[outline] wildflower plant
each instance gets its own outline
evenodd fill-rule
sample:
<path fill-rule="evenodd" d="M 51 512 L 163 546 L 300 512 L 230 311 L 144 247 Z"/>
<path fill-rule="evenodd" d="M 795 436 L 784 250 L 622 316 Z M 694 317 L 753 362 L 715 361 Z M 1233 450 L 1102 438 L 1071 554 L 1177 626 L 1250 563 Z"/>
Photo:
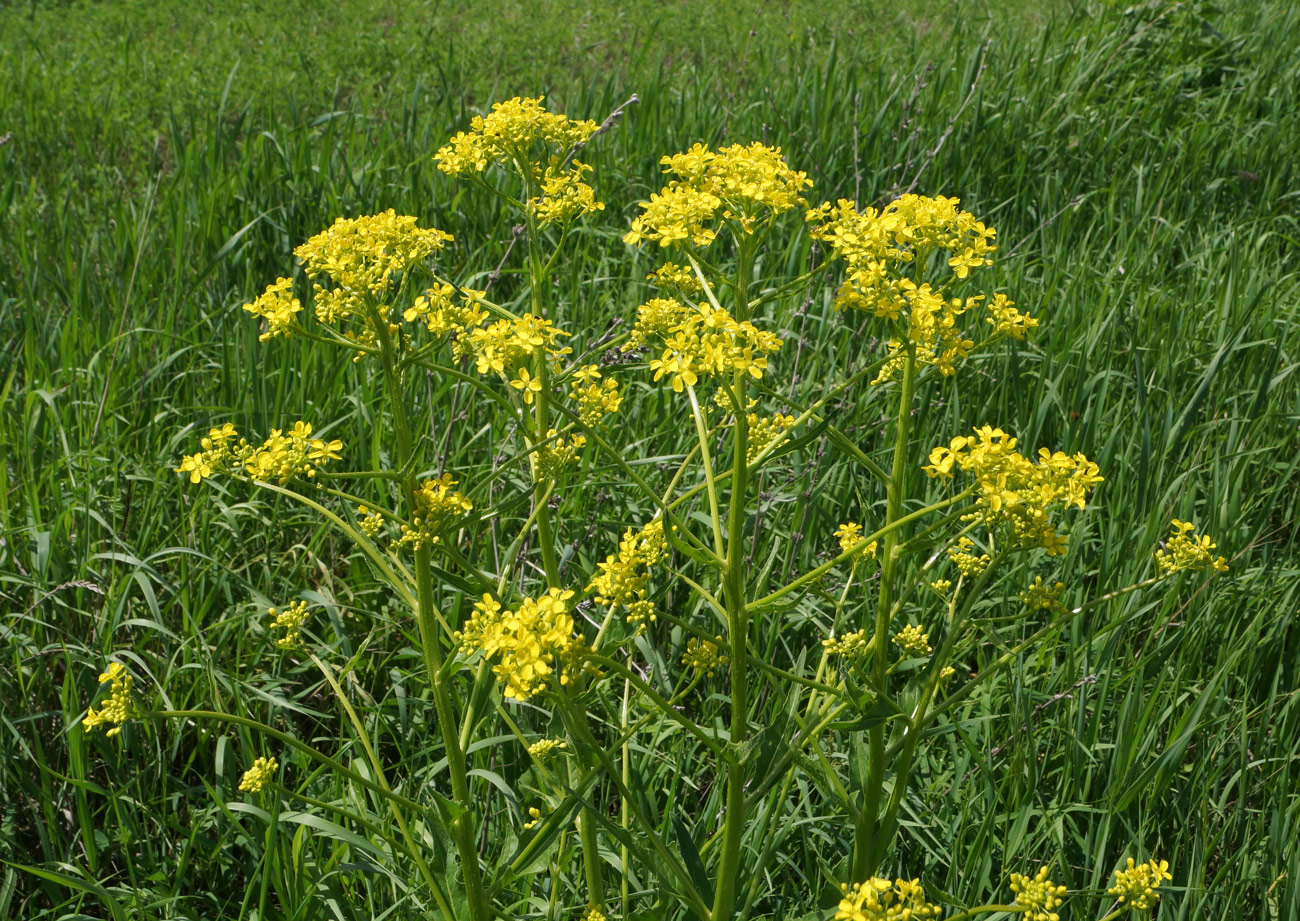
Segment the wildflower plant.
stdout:
<path fill-rule="evenodd" d="M 318 667 L 364 757 L 359 764 L 236 712 L 138 708 L 130 678 L 116 662 L 104 676 L 112 695 L 82 723 L 115 731 L 137 715 L 229 722 L 281 746 L 276 756 L 259 756 L 239 786 L 256 793 L 295 763 L 341 774 L 382 802 L 391 821 L 384 852 L 413 873 L 433 916 L 481 921 L 564 900 L 570 918 L 692 917 L 712 921 L 754 916 L 777 828 L 813 787 L 843 816 L 842 854 L 825 856 L 841 887 L 823 894 L 824 917 L 858 920 L 944 917 L 946 896 L 927 894 L 915 868 L 889 865 L 919 746 L 988 682 L 1082 613 L 1184 572 L 1226 570 L 1211 539 L 1177 519 L 1146 580 L 1087 599 L 1058 577 L 1072 522 L 1087 514 L 1105 475 L 1083 452 L 1024 447 L 994 420 L 976 419 L 936 447 L 913 436 L 921 384 L 960 376 L 975 356 L 1031 334 L 1040 322 L 1001 293 L 976 287 L 997 254 L 996 232 L 952 198 L 905 195 L 880 207 L 817 202 L 810 178 L 766 144 L 696 145 L 663 159 L 664 186 L 638 205 L 622 241 L 655 260 L 622 334 L 611 338 L 557 325 L 552 282 L 574 228 L 605 210 L 578 155 L 602 126 L 547 111 L 539 98 L 498 103 L 434 154 L 437 169 L 516 210 L 525 248 L 517 310 L 445 272 L 438 259 L 453 235 L 394 212 L 339 220 L 295 250 L 311 293 L 282 277 L 243 309 L 263 323 L 262 338 L 301 337 L 359 364 L 385 388 L 374 449 L 340 442 L 302 420 L 254 444 L 221 419 L 175 467 L 192 488 L 218 477 L 242 480 L 309 506 L 352 544 L 411 617 L 442 750 L 428 787 L 411 782 L 373 746 L 340 673 L 360 666 L 313 644 L 306 602 L 269 610 L 274 645 Z M 871 498 L 824 510 L 839 527 L 814 535 L 825 561 L 799 574 L 753 564 L 773 555 L 759 484 L 814 439 L 829 439 L 851 459 Z M 838 378 L 790 385 L 784 329 L 802 299 L 825 296 L 845 321 L 868 324 L 884 347 L 877 354 L 845 355 Z M 433 375 L 491 406 L 510 456 L 482 455 L 480 469 L 444 470 L 426 431 L 447 424 L 447 409 L 427 402 L 420 382 Z M 615 533 L 588 533 L 588 522 L 560 521 L 554 497 L 596 462 L 618 477 L 626 521 Z M 696 440 L 657 477 L 629 453 L 649 448 L 623 417 L 637 399 L 666 400 Z M 685 733 L 700 760 L 680 769 L 711 792 L 690 811 L 637 779 L 661 732 Z M 1055 921 L 1067 892 L 1043 871 L 1011 877 L 1014 905 L 965 908 L 955 918 L 997 910 Z M 835 420 L 834 404 L 862 391 L 891 409 L 887 441 L 860 446 Z M 1168 864 L 1128 865 L 1113 890 L 1127 910 L 1151 906 Z M 791 631 L 795 656 L 757 647 L 756 622 L 786 619 L 797 609 L 816 608 L 815 633 Z M 1005 651 L 974 673 L 964 663 L 995 626 L 990 609 L 1011 604 L 1018 633 L 998 637 Z M 813 243 L 825 257 L 795 275 L 776 273 L 767 257 L 777 239 Z M 518 796 L 474 762 L 474 750 L 512 747 Z M 522 516 L 505 524 L 498 463 L 520 473 Z M 784 725 L 756 725 L 757 700 L 787 700 Z M 331 818 L 374 837 L 376 818 L 339 805 Z M 308 788 L 275 788 L 319 809 Z M 927 489 L 909 489 L 920 470 Z"/>

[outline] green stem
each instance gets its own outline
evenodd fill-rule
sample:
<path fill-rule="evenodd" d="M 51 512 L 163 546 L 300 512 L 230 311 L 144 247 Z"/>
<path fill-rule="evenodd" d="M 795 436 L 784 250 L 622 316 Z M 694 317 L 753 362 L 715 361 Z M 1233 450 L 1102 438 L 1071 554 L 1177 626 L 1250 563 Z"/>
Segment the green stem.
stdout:
<path fill-rule="evenodd" d="M 734 421 L 732 436 L 732 472 L 728 513 L 726 556 L 724 567 L 724 589 L 730 646 L 730 679 L 731 691 L 730 742 L 734 752 L 748 739 L 748 618 L 745 594 L 745 571 L 747 552 L 745 530 L 748 454 L 747 375 L 744 371 L 734 374 L 732 390 Z M 744 759 L 737 755 L 726 764 L 726 801 L 722 847 L 711 921 L 729 921 L 734 911 L 747 812 Z M 754 260 L 752 245 L 742 237 L 739 244 L 737 281 L 735 294 L 736 318 L 740 323 L 749 319 L 748 293 L 751 285 Z"/>
<path fill-rule="evenodd" d="M 720 509 L 710 452 L 708 446 L 709 434 L 693 387 L 687 387 L 687 393 L 691 404 L 710 508 L 710 515 L 715 545 L 715 551 L 719 558 L 723 556 L 725 548 L 721 524 Z"/>
<path fill-rule="evenodd" d="M 442 667 L 441 634 L 434 606 L 430 548 L 427 543 L 419 543 L 414 553 L 414 567 L 416 578 L 417 621 L 424 661 L 434 701 L 436 715 L 446 752 L 453 797 L 462 812 L 451 820 L 448 832 L 455 843 L 462 868 L 471 921 L 490 921 L 490 911 L 475 842 L 474 811 L 469 789 L 465 754 L 460 744 L 460 733 Z M 408 471 L 402 488 L 409 515 L 413 518 L 417 507 L 415 496 L 417 485 L 414 470 L 411 430 L 406 412 L 402 378 L 385 319 L 376 313 L 372 320 L 378 338 L 397 444 L 398 469 Z"/>
<path fill-rule="evenodd" d="M 882 557 L 882 568 L 873 638 L 874 653 L 872 667 L 875 685 L 883 690 L 887 679 L 889 627 L 898 567 L 901 527 L 892 527 L 903 518 L 908 457 L 908 447 L 915 374 L 914 356 L 909 345 L 903 368 L 894 451 L 887 491 L 886 529 Z M 884 843 L 877 822 L 885 776 L 885 727 L 883 723 L 869 730 L 868 775 L 864 806 L 856 819 L 854 831 L 853 882 L 864 881 L 875 872 L 883 855 Z"/>

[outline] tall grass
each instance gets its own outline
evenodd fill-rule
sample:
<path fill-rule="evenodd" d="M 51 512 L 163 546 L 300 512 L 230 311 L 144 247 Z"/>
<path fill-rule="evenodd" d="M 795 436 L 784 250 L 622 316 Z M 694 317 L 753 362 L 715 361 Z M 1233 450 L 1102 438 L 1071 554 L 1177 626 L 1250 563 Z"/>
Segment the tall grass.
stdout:
<path fill-rule="evenodd" d="M 546 90 L 557 109 L 598 119 L 635 92 L 641 101 L 590 153 L 607 216 L 588 230 L 555 299 L 565 327 L 599 331 L 641 302 L 647 262 L 618 241 L 636 200 L 658 186 L 658 156 L 700 140 L 777 142 L 824 196 L 879 200 L 904 189 L 955 196 L 999 228 L 998 285 L 1044 320 L 1036 340 L 964 377 L 962 391 L 933 383 L 919 431 L 937 441 L 973 420 L 1096 458 L 1108 478 L 1068 557 L 1073 586 L 1105 589 L 1132 580 L 1150 563 L 1113 548 L 1155 545 L 1171 516 L 1196 519 L 1233 558 L 1230 580 L 1124 601 L 1081 620 L 957 714 L 920 768 L 893 866 L 921 872 L 934 890 L 974 898 L 1004 890 L 1007 872 L 1056 860 L 1059 881 L 1093 894 L 1075 910 L 1101 906 L 1110 869 L 1136 845 L 1171 860 L 1176 877 L 1160 918 L 1300 916 L 1300 735 L 1298 598 L 1300 283 L 1300 63 L 1286 37 L 1300 32 L 1300 10 L 1280 0 L 1218 11 L 1205 4 L 1143 4 L 1131 11 L 1082 5 L 1018 29 L 977 17 L 884 30 L 865 13 L 799 6 L 784 26 L 766 12 L 754 25 L 729 5 L 693 29 L 686 14 L 596 13 L 574 52 L 572 11 L 503 18 L 499 33 L 440 8 L 391 3 L 392 22 L 351 30 L 285 2 L 193 20 L 146 8 L 74 7 L 88 34 L 57 26 L 58 8 L 0 10 L 0 171 L 0 681 L 0 857 L 43 871 L 0 870 L 0 917 L 405 918 L 400 882 L 370 869 L 345 833 L 299 813 L 271 816 L 233 797 L 238 736 L 197 726 L 127 732 L 121 748 L 68 727 L 88 703 L 105 654 L 130 648 L 137 674 L 177 708 L 219 701 L 309 726 L 334 719 L 318 678 L 275 657 L 258 619 L 266 603 L 313 584 L 341 654 L 364 653 L 395 688 L 373 708 L 390 763 L 429 764 L 438 744 L 418 682 L 402 681 L 419 656 L 409 630 L 348 549 L 288 503 L 210 491 L 197 500 L 170 473 L 191 428 L 226 419 L 261 432 L 289 417 L 336 422 L 335 436 L 366 445 L 379 390 L 363 369 L 328 366 L 294 340 L 261 344 L 237 306 L 290 263 L 290 249 L 337 216 L 393 207 L 455 232 L 460 276 L 494 269 L 510 244 L 503 215 L 443 181 L 429 161 L 433 149 L 491 97 Z M 856 495 L 854 475 L 830 442 L 810 447 L 796 476 L 764 484 L 766 526 L 784 538 L 775 567 L 805 570 Z M 806 813 L 772 835 L 777 871 L 748 885 L 757 917 L 801 915 L 849 833 L 805 795 Z M 786 335 L 805 375 L 845 362 L 867 344 L 844 317 L 815 301 Z M 588 521 L 565 565 L 581 570 L 622 526 L 595 499 L 616 471 L 595 469 L 589 489 L 564 495 L 566 521 Z M 645 788 L 699 797 L 705 824 L 711 796 L 673 770 L 686 742 L 667 738 Z M 867 395 L 838 407 L 838 425 L 870 453 L 886 423 Z M 638 398 L 639 426 L 672 445 L 681 424 L 670 401 Z M 468 418 L 437 420 L 450 465 L 484 430 Z M 766 626 L 758 645 L 773 649 L 816 615 L 799 603 Z M 509 295 L 518 264 L 507 258 L 498 288 Z M 763 700 L 766 722 L 780 725 L 783 701 Z M 215 52 L 187 40 L 215 34 Z"/>

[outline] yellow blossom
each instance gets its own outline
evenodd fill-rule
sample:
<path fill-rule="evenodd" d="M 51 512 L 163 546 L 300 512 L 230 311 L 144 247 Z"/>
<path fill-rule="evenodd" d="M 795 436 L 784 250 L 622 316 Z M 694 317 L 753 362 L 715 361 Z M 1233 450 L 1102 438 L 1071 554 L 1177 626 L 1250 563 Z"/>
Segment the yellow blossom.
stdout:
<path fill-rule="evenodd" d="M 894 642 L 900 646 L 905 657 L 918 657 L 932 654 L 933 650 L 929 643 L 928 636 L 919 626 L 908 625 L 893 637 Z"/>
<path fill-rule="evenodd" d="M 413 494 L 413 512 L 410 524 L 402 524 L 402 536 L 398 543 L 409 544 L 418 551 L 425 546 L 440 543 L 443 533 L 464 521 L 473 509 L 473 503 L 461 493 L 453 488 L 458 482 L 447 473 L 438 478 L 423 481 Z"/>
<path fill-rule="evenodd" d="M 715 671 L 725 666 L 729 658 L 720 650 L 724 645 L 722 636 L 716 636 L 713 641 L 703 640 L 694 636 L 688 640 L 686 649 L 682 659 L 684 665 L 706 675 L 710 678 L 714 677 Z"/>
<path fill-rule="evenodd" d="M 261 342 L 280 335 L 287 336 L 297 313 L 301 311 L 301 305 L 298 299 L 292 296 L 292 283 L 290 279 L 281 277 L 273 284 L 267 287 L 264 293 L 252 302 L 244 305 L 243 309 L 253 315 L 267 320 L 268 330 L 258 337 Z"/>
<path fill-rule="evenodd" d="M 567 605 L 574 592 L 551 587 L 546 594 L 536 599 L 526 598 L 513 610 L 503 611 L 499 602 L 485 594 L 482 600 L 474 605 L 474 612 L 457 636 L 457 641 L 466 652 L 480 651 L 488 660 L 495 660 L 493 671 L 505 686 L 505 697 L 524 701 L 544 690 L 553 676 L 557 659 L 562 665 L 560 683 L 567 684 L 572 679 L 575 654 L 580 655 L 582 650 L 581 639 L 575 635 L 575 625 Z"/>
<path fill-rule="evenodd" d="M 261 792 L 268 784 L 279 767 L 277 760 L 273 757 L 258 757 L 252 767 L 243 774 L 238 788 L 242 791 L 254 793 Z"/>
<path fill-rule="evenodd" d="M 549 739 L 542 739 L 529 745 L 527 749 L 529 755 L 535 759 L 541 760 L 547 757 L 555 751 L 562 751 L 567 749 L 567 742 L 563 740 Z"/>
<path fill-rule="evenodd" d="M 1168 576 L 1184 570 L 1196 571 L 1226 572 L 1228 567 L 1225 556 L 1216 556 L 1211 552 L 1218 548 L 1208 535 L 1197 534 L 1194 523 L 1173 519 L 1171 536 L 1167 540 L 1163 549 L 1158 550 L 1155 555 L 1158 571 L 1161 576 Z"/>
<path fill-rule="evenodd" d="M 1067 887 L 1055 885 L 1048 877 L 1048 867 L 1042 867 L 1033 878 L 1012 873 L 1010 877 L 1010 887 L 1016 895 L 1015 904 L 1027 908 L 1022 917 L 1028 921 L 1059 921 L 1060 915 L 1054 910 L 1062 905 L 1064 896 L 1068 893 Z"/>
<path fill-rule="evenodd" d="M 839 542 L 841 553 L 846 553 L 857 548 L 860 555 L 874 557 L 877 549 L 877 540 L 865 544 L 861 525 L 854 522 L 846 522 L 839 525 L 833 536 L 837 538 Z"/>
<path fill-rule="evenodd" d="M 548 164 L 589 140 L 599 127 L 594 121 L 576 121 L 561 114 L 548 112 L 542 104 L 544 97 L 528 98 L 516 97 L 493 105 L 489 115 L 473 117 L 469 132 L 459 132 L 433 156 L 439 169 L 451 175 L 470 175 L 484 172 L 491 164 L 515 168 L 519 164 L 530 169 L 529 179 L 541 182 L 542 164 Z"/>
<path fill-rule="evenodd" d="M 941 909 L 936 905 L 926 902 L 923 888 L 918 880 L 896 879 L 892 884 L 888 879 L 872 878 L 865 882 L 842 886 L 843 896 L 834 915 L 834 921 L 927 921 L 941 917 Z"/>
<path fill-rule="evenodd" d="M 274 607 L 268 608 L 268 614 L 273 620 L 271 624 L 272 628 L 284 629 L 286 633 L 276 640 L 276 645 L 284 650 L 298 646 L 301 640 L 300 631 L 301 627 L 308 617 L 307 605 L 306 601 L 294 601 L 289 604 L 287 608 L 280 610 Z"/>
<path fill-rule="evenodd" d="M 850 660 L 859 659 L 865 653 L 867 643 L 865 630 L 860 630 L 835 637 L 824 639 L 822 643 L 827 655 L 837 655 Z"/>
<path fill-rule="evenodd" d="M 522 392 L 523 401 L 527 404 L 532 404 L 535 395 L 542 392 L 543 386 L 540 380 L 531 376 L 527 368 L 519 368 L 518 377 L 510 382 L 512 387 Z"/>
<path fill-rule="evenodd" d="M 1052 516 L 1069 508 L 1083 509 L 1090 494 L 1102 480 L 1098 466 L 1082 454 L 1069 455 L 1040 448 L 1036 462 L 1031 461 L 1016 450 L 1016 439 L 1003 431 L 986 425 L 975 429 L 974 437 L 960 436 L 932 450 L 924 470 L 932 478 L 950 479 L 956 467 L 975 477 L 979 509 L 977 517 L 990 527 L 999 526 L 1015 546 L 1041 546 L 1051 555 L 1063 554 L 1066 546 L 1064 538 L 1057 530 Z"/>
<path fill-rule="evenodd" d="M 109 726 L 106 732 L 107 738 L 119 734 L 124 723 L 135 716 L 136 712 L 132 694 L 133 678 L 119 662 L 111 662 L 105 671 L 99 675 L 99 684 L 110 683 L 110 694 L 102 703 L 98 711 L 90 707 L 81 723 L 87 732 L 99 727 Z"/>
<path fill-rule="evenodd" d="M 671 177 L 668 185 L 641 205 L 642 213 L 634 220 L 624 242 L 635 245 L 645 241 L 657 242 L 663 247 L 688 242 L 701 248 L 710 244 L 718 231 L 710 223 L 722 219 L 738 234 L 754 234 L 758 225 L 787 210 L 807 206 L 802 191 L 812 185 L 806 174 L 792 170 L 784 160 L 780 150 L 756 142 L 749 145 L 737 144 L 714 151 L 699 143 L 686 152 L 661 158 L 666 173 Z"/>
<path fill-rule="evenodd" d="M 1132 858 L 1128 858 L 1126 868 L 1121 870 L 1115 870 L 1115 885 L 1108 890 L 1109 894 L 1116 896 L 1122 906 L 1134 911 L 1151 909 L 1161 896 L 1156 890 L 1163 880 L 1172 880 L 1167 861 L 1152 859 L 1146 863 L 1136 864 Z"/>

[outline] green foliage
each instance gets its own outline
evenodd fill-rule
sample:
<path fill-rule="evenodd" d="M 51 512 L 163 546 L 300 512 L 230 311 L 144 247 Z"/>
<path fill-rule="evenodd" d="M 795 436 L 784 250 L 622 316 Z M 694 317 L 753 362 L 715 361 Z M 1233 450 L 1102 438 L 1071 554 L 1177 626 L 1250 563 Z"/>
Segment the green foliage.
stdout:
<path fill-rule="evenodd" d="M 329 436 L 369 446 L 382 383 L 291 340 L 258 344 L 256 326 L 237 308 L 292 263 L 289 250 L 336 217 L 395 208 L 457 233 L 451 268 L 502 266 L 499 292 L 523 294 L 501 211 L 443 179 L 428 157 L 487 100 L 547 90 L 557 110 L 597 119 L 635 91 L 642 101 L 585 155 L 608 211 L 581 233 L 555 295 L 564 326 L 597 330 L 641 300 L 649 261 L 620 244 L 634 201 L 658 187 L 657 156 L 701 141 L 778 143 L 824 194 L 875 202 L 903 189 L 955 196 L 998 227 L 1002 251 L 989 276 L 1044 321 L 1036 340 L 966 375 L 961 390 L 927 383 L 917 437 L 937 443 L 975 418 L 1016 430 L 1024 443 L 1087 451 L 1108 477 L 1065 559 L 1070 589 L 1096 594 L 1147 575 L 1151 562 L 1116 549 L 1164 540 L 1169 517 L 1195 518 L 1234 562 L 1216 589 L 1129 597 L 1072 623 L 1057 641 L 1024 654 L 1008 678 L 984 684 L 968 718 L 937 738 L 918 762 L 891 867 L 923 870 L 929 890 L 997 900 L 1009 875 L 1041 864 L 1097 907 L 1133 844 L 1169 858 L 1176 878 L 1160 917 L 1290 917 L 1300 910 L 1300 766 L 1296 420 L 1300 67 L 1286 39 L 1300 28 L 1295 8 L 1278 0 L 1226 10 L 1161 3 L 1077 11 L 1013 30 L 970 18 L 913 28 L 852 4 L 816 4 L 751 20 L 728 4 L 581 15 L 561 4 L 537 14 L 506 3 L 463 13 L 427 4 L 253 4 L 188 16 L 171 3 L 5 7 L 0 20 L 0 208 L 0 596 L 2 600 L 0 854 L 41 872 L 0 872 L 0 917 L 417 917 L 409 880 L 383 872 L 385 843 L 287 803 L 249 799 L 235 789 L 263 742 L 255 732 L 196 724 L 171 733 L 128 724 L 119 746 L 77 728 L 109 651 L 133 648 L 132 672 L 172 706 L 248 712 L 308 738 L 342 718 L 314 667 L 279 655 L 264 610 L 300 592 L 326 615 L 311 628 L 344 660 L 367 658 L 350 692 L 369 697 L 370 737 L 386 763 L 420 766 L 410 785 L 434 781 L 440 751 L 412 625 L 347 544 L 283 497 L 208 490 L 197 504 L 168 471 L 209 419 L 263 432 L 294 418 L 341 420 Z M 843 444 L 809 441 L 794 476 L 763 482 L 765 524 L 783 536 L 780 554 L 754 563 L 789 576 L 810 569 L 857 493 Z M 757 826 L 774 855 L 771 877 L 741 881 L 756 918 L 804 913 L 849 832 L 818 806 L 823 775 L 809 770 L 796 821 Z M 722 787 L 675 771 L 700 743 L 663 730 L 645 797 L 699 797 L 701 827 L 661 829 L 676 844 L 704 839 Z M 862 337 L 816 301 L 789 332 L 802 376 L 826 375 Z M 597 501 L 601 468 L 590 491 L 565 490 L 559 518 L 592 526 L 566 536 L 585 570 L 628 523 Z M 511 789 L 499 809 L 526 812 L 519 767 L 484 739 L 469 751 L 482 783 Z M 888 424 L 864 398 L 837 407 L 836 423 L 863 451 L 885 458 Z M 648 394 L 628 404 L 657 445 L 690 444 L 677 402 Z M 436 431 L 451 469 L 463 453 L 500 437 L 470 415 Z M 757 645 L 774 649 L 814 614 L 796 607 L 758 631 Z M 338 776 L 322 802 L 380 810 L 363 784 Z M 761 699 L 753 717 L 779 735 L 792 716 L 782 700 Z M 578 880 L 557 880 L 554 909 L 577 910 Z M 1005 651 L 990 641 L 972 671 Z M 778 757 L 760 736 L 756 764 Z M 431 851 L 453 851 L 429 826 Z"/>

